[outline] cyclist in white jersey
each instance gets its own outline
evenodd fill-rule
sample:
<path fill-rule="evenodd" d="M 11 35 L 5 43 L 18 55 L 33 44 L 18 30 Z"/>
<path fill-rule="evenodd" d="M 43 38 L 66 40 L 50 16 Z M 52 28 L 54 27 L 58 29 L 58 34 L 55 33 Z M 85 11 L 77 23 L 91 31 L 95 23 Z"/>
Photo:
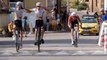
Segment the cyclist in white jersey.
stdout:
<path fill-rule="evenodd" d="M 15 19 L 14 24 L 14 28 L 19 30 L 20 31 L 20 35 L 21 39 L 23 38 L 23 34 L 22 29 L 23 31 L 22 26 L 22 21 L 24 10 L 22 2 L 18 1 L 16 4 L 16 8 L 9 9 L 15 13 L 15 16 L 14 21 Z M 13 32 L 14 34 L 14 31 Z"/>
<path fill-rule="evenodd" d="M 42 40 L 41 38 L 42 43 L 44 43 L 43 36 L 45 31 L 44 28 L 44 19 L 45 13 L 45 9 L 42 8 L 41 3 L 42 2 L 37 2 L 36 5 L 36 7 L 32 9 L 26 9 L 26 11 L 31 12 L 35 12 L 35 18 L 36 16 L 35 22 L 35 40 L 37 36 L 37 29 L 36 29 L 38 26 L 42 26 L 42 38 L 41 36 Z"/>

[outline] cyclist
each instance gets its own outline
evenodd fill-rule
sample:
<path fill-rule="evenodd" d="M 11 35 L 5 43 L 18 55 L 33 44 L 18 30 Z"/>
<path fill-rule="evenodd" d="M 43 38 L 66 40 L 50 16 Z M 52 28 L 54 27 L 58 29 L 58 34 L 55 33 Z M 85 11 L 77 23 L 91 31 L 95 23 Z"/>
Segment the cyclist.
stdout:
<path fill-rule="evenodd" d="M 24 10 L 22 2 L 18 1 L 16 4 L 16 8 L 11 8 L 10 10 L 14 12 L 14 18 L 15 16 L 14 21 L 15 19 L 14 24 L 14 28 L 13 35 L 15 38 L 15 31 L 16 29 L 19 30 L 20 34 L 21 42 L 23 38 L 23 33 L 22 29 L 23 31 L 22 25 L 22 21 Z M 21 46 L 22 48 L 22 43 Z"/>
<path fill-rule="evenodd" d="M 82 24 L 79 17 L 76 13 L 77 12 L 72 12 L 69 17 L 68 20 L 68 27 L 70 28 L 71 32 L 71 43 L 73 46 L 75 41 L 74 38 L 74 27 L 76 26 L 78 28 L 76 28 L 79 32 L 79 21 L 81 26 Z"/>
<path fill-rule="evenodd" d="M 28 13 L 32 12 L 35 12 L 35 18 L 36 16 L 35 25 L 35 40 L 37 37 L 37 29 L 36 28 L 41 26 L 42 27 L 42 31 L 41 42 L 44 43 L 43 37 L 44 33 L 44 22 L 45 10 L 43 7 L 42 9 L 41 2 L 37 2 L 36 5 L 36 7 L 32 9 L 26 9 L 26 11 L 30 12 Z M 38 41 L 34 44 L 37 45 Z"/>

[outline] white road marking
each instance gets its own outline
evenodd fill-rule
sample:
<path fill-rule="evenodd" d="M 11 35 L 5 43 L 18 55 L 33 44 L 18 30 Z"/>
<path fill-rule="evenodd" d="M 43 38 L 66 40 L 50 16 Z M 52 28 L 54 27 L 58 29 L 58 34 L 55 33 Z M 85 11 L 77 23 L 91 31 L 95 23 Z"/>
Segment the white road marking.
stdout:
<path fill-rule="evenodd" d="M 13 55 L 18 56 L 39 56 L 37 55 L 42 56 L 59 56 L 63 55 L 64 56 L 69 56 L 67 55 L 71 56 L 75 56 L 78 55 L 76 56 L 81 55 L 81 56 L 92 55 L 93 57 L 93 55 L 97 56 L 95 55 L 103 55 L 107 56 L 107 53 L 103 52 L 105 51 L 61 51 L 57 52 L 59 51 L 55 51 L 47 52 L 48 51 L 39 52 L 35 51 L 37 52 L 33 51 L 20 51 L 17 53 L 18 52 L 6 51 L 0 51 L 0 56 L 15 56 Z"/>
<path fill-rule="evenodd" d="M 48 52 L 41 52 L 36 54 L 34 55 L 52 55 Z"/>
<path fill-rule="evenodd" d="M 68 55 L 70 54 L 66 52 L 68 51 L 61 51 L 54 54 L 55 55 Z"/>
<path fill-rule="evenodd" d="M 88 55 L 86 52 L 82 51 L 78 51 L 72 54 L 73 55 Z"/>

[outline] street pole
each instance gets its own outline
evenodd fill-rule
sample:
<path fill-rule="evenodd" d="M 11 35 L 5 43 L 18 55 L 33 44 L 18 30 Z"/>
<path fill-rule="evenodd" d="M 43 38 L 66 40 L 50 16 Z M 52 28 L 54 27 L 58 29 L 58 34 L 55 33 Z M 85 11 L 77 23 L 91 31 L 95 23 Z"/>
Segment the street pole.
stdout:
<path fill-rule="evenodd" d="M 67 14 L 69 11 L 69 0 L 67 0 Z"/>
<path fill-rule="evenodd" d="M 48 0 L 46 0 L 46 8 L 48 8 Z"/>
<path fill-rule="evenodd" d="M 106 4 L 107 6 L 107 0 L 104 0 L 104 4 L 103 2 L 104 6 L 104 10 L 106 10 L 107 8 Z"/>

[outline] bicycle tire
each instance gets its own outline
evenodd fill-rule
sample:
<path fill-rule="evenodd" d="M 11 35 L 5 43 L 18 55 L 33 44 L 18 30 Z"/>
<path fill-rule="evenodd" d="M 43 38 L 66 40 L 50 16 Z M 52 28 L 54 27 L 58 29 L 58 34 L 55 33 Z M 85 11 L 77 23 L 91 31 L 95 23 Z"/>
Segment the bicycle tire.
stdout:
<path fill-rule="evenodd" d="M 19 52 L 20 46 L 20 44 L 18 43 L 16 43 L 16 51 Z"/>
<path fill-rule="evenodd" d="M 16 43 L 15 41 L 16 45 L 16 51 L 19 52 L 20 46 L 19 41 L 18 43 L 19 39 L 19 35 L 17 29 L 15 33 L 16 37 L 15 36 L 16 40 Z"/>
<path fill-rule="evenodd" d="M 74 32 L 74 39 L 75 39 L 74 43 L 74 47 L 78 47 L 78 39 L 77 34 L 78 34 L 76 30 Z"/>
<path fill-rule="evenodd" d="M 21 40 L 20 43 L 20 50 L 23 46 L 22 39 L 19 40 Z"/>
<path fill-rule="evenodd" d="M 37 29 L 38 32 L 37 36 L 38 34 L 38 52 L 40 52 L 40 48 L 41 40 L 40 42 L 41 38 L 41 27 L 38 27 L 38 31 Z"/>

